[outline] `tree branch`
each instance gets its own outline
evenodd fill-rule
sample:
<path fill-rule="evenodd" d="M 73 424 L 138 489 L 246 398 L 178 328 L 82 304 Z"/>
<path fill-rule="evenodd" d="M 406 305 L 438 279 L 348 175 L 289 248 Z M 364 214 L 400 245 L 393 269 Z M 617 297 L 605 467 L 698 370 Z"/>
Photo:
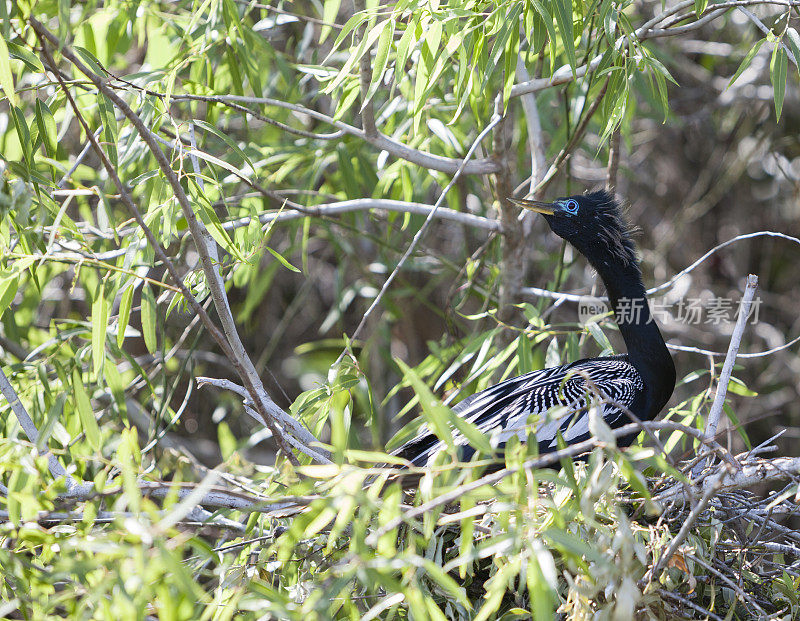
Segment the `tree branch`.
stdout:
<path fill-rule="evenodd" d="M 757 275 L 750 274 L 747 279 L 745 290 L 740 304 L 739 315 L 737 319 L 723 366 L 718 382 L 715 397 L 709 413 L 705 433 L 706 437 L 714 437 L 720 420 L 734 364 L 737 356 L 741 341 L 749 316 L 752 303 L 758 283 Z"/>

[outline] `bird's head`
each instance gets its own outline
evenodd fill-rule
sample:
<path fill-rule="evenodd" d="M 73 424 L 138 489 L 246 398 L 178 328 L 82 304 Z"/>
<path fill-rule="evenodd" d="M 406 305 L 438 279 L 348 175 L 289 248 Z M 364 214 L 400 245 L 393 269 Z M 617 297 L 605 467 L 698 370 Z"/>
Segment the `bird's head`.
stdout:
<path fill-rule="evenodd" d="M 635 247 L 630 235 L 631 229 L 622 214 L 620 205 L 613 195 L 606 191 L 602 190 L 586 194 L 560 198 L 552 202 L 546 202 L 528 199 L 508 199 L 513 203 L 523 208 L 543 214 L 552 231 L 569 242 L 597 268 L 613 265 L 637 266 Z"/>

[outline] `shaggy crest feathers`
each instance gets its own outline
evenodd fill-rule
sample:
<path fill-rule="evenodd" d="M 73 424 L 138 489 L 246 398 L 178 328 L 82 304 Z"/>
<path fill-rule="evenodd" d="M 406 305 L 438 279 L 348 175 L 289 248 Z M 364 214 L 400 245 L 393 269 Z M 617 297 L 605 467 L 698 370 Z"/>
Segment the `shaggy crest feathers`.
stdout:
<path fill-rule="evenodd" d="M 580 229 L 582 233 L 586 233 L 597 239 L 601 240 L 612 255 L 626 265 L 639 267 L 635 246 L 631 237 L 638 229 L 630 224 L 619 202 L 612 194 L 605 190 L 599 190 L 583 195 L 579 217 L 586 225 Z M 579 239 L 571 240 L 581 251 Z"/>

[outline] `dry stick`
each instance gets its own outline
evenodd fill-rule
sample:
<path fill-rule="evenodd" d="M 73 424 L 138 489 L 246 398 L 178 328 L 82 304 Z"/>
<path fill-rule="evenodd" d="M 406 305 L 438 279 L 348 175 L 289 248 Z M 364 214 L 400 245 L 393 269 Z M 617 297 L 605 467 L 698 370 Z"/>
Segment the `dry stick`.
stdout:
<path fill-rule="evenodd" d="M 709 413 L 705 433 L 706 437 L 714 437 L 722 414 L 724 403 L 733 368 L 736 359 L 755 293 L 758 283 L 757 275 L 749 274 L 747 280 L 745 290 L 740 304 L 739 313 L 719 379 L 714 400 Z"/>
<path fill-rule="evenodd" d="M 428 215 L 435 209 L 432 205 L 388 199 L 362 198 L 302 207 L 302 211 L 293 211 L 269 212 L 257 216 L 259 223 L 266 224 L 274 221 L 278 223 L 310 217 L 321 217 L 357 211 L 375 210 L 389 212 L 399 212 L 423 215 Z M 496 220 L 468 213 L 458 211 L 440 206 L 436 211 L 435 217 L 473 227 L 490 231 L 502 232 L 502 224 Z M 222 223 L 222 228 L 226 230 L 233 230 L 246 226 L 254 219 L 251 215 Z M 294 208 L 294 203 L 286 201 L 286 206 Z"/>
<path fill-rule="evenodd" d="M 214 386 L 218 388 L 234 392 L 242 397 L 244 401 L 245 412 L 255 420 L 261 423 L 261 419 L 256 411 L 252 407 L 252 401 L 246 390 L 241 386 L 227 379 L 221 379 L 202 376 L 195 377 L 198 388 L 206 384 Z M 290 435 L 286 435 L 286 439 L 291 445 L 297 448 L 316 461 L 323 464 L 332 464 L 333 462 L 322 452 L 317 451 L 301 444 Z"/>
<path fill-rule="evenodd" d="M 682 606 L 690 608 L 712 620 L 713 621 L 725 621 L 723 618 L 678 594 L 665 589 L 658 589 L 658 593 L 664 598 L 671 599 L 678 603 Z"/>
<path fill-rule="evenodd" d="M 406 250 L 377 295 L 365 313 L 350 339 L 354 340 L 358 338 L 368 319 L 380 303 L 385 293 L 409 257 L 414 251 L 431 224 L 439 207 L 448 193 L 462 173 L 468 162 L 482 140 L 503 118 L 495 114 L 487 127 L 477 136 L 451 180 L 443 190 L 427 217 L 425 221 L 417 232 Z M 342 360 L 346 352 L 344 349 L 333 366 L 337 366 Z"/>
<path fill-rule="evenodd" d="M 532 190 L 545 173 L 546 161 L 544 141 L 535 93 L 528 93 L 521 96 L 527 129 L 529 148 L 531 156 L 531 164 L 530 189 Z M 526 82 L 529 78 L 528 71 L 521 56 L 517 63 L 517 74 Z"/>
<path fill-rule="evenodd" d="M 371 48 L 367 47 L 362 54 L 359 63 L 360 95 L 362 105 L 361 108 L 361 123 L 365 136 L 369 139 L 375 138 L 378 134 L 375 119 L 374 107 L 372 99 L 368 97 L 372 72 L 371 53 Z M 369 26 L 367 21 L 360 31 L 360 37 L 362 44 L 366 37 Z M 357 4 L 361 5 L 360 9 L 365 10 L 365 4 L 364 0 L 354 0 L 354 9 L 358 10 Z M 378 80 L 382 77 L 378 75 Z"/>
<path fill-rule="evenodd" d="M 146 225 L 122 182 L 83 118 L 69 92 L 57 72 L 56 76 L 109 174 L 121 193 L 124 202 L 147 236 L 154 250 L 182 291 L 185 299 L 200 316 L 204 324 L 230 360 L 253 399 L 255 407 L 274 436 L 279 447 L 292 464 L 299 464 L 275 421 L 281 421 L 292 434 L 306 444 L 317 441 L 312 434 L 275 404 L 268 396 L 252 363 L 243 346 L 228 308 L 224 286 L 215 268 L 214 263 L 202 241 L 204 228 L 197 218 L 175 172 L 154 138 L 152 133 L 125 102 L 95 74 L 78 59 L 68 46 L 64 45 L 37 20 L 31 16 L 29 21 L 39 38 L 50 64 L 55 68 L 55 63 L 45 45 L 45 38 L 60 49 L 63 56 L 75 65 L 132 123 L 152 153 L 170 184 L 187 221 L 200 256 L 210 291 L 225 332 L 223 336 L 202 307 L 186 288 L 174 266 L 160 247 L 152 232 Z"/>

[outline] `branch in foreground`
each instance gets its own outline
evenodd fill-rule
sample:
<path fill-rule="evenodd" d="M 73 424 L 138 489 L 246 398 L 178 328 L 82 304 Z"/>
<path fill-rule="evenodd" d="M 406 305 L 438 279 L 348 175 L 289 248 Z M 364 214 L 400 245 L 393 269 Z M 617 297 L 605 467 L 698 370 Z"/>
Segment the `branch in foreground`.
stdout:
<path fill-rule="evenodd" d="M 757 275 L 750 274 L 747 279 L 745 290 L 740 305 L 738 318 L 732 334 L 728 350 L 718 382 L 715 397 L 709 412 L 705 433 L 706 437 L 714 437 L 720 420 L 733 368 L 738 352 L 747 321 L 749 317 L 752 303 L 758 283 Z"/>
<path fill-rule="evenodd" d="M 429 215 L 435 210 L 435 217 L 444 220 L 448 220 L 476 228 L 492 231 L 502 232 L 502 227 L 499 221 L 488 218 L 443 207 L 437 207 L 427 204 L 385 199 L 363 198 L 302 207 L 302 211 L 286 211 L 265 213 L 258 216 L 258 220 L 263 224 L 274 222 L 278 223 L 312 217 L 322 217 L 351 212 L 372 210 L 388 212 L 398 212 L 422 215 Z M 232 230 L 246 226 L 252 221 L 252 217 L 247 216 L 226 222 L 222 225 L 225 230 Z M 291 203 L 287 201 L 287 206 L 294 207 Z"/>

